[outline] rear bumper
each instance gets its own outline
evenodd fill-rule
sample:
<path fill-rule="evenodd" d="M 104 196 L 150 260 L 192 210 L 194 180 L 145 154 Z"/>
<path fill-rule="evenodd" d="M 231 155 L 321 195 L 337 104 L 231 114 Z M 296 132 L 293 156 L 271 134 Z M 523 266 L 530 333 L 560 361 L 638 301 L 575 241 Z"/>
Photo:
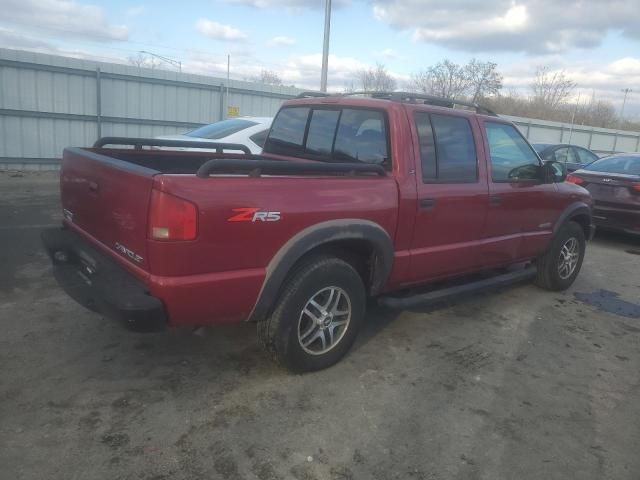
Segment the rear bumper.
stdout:
<path fill-rule="evenodd" d="M 608 206 L 604 206 L 596 204 L 593 209 L 593 221 L 597 227 L 614 230 L 640 235 L 640 209 L 618 208 Z"/>
<path fill-rule="evenodd" d="M 65 228 L 54 228 L 42 231 L 42 239 L 53 265 L 54 276 L 66 293 L 83 306 L 91 310 L 121 321 L 129 328 L 140 331 L 154 331 L 167 327 L 167 316 L 163 304 L 158 298 L 151 296 L 145 284 L 125 270 L 112 259 L 97 250 L 77 234 Z"/>

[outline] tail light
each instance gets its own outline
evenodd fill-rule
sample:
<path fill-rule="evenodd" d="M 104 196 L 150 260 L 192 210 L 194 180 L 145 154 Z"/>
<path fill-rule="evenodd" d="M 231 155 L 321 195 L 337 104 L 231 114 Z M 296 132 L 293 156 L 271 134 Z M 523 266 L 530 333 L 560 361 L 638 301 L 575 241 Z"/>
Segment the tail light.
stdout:
<path fill-rule="evenodd" d="M 640 182 L 633 182 L 631 186 L 632 190 L 634 190 L 636 192 L 640 193 Z"/>
<path fill-rule="evenodd" d="M 152 191 L 149 218 L 149 238 L 162 241 L 173 241 L 194 240 L 197 235 L 197 207 L 190 202 L 166 193 L 153 189 Z"/>
<path fill-rule="evenodd" d="M 576 184 L 577 185 L 581 185 L 585 183 L 585 180 L 578 176 L 572 174 L 568 174 L 570 175 L 567 175 L 566 180 L 567 182 Z"/>

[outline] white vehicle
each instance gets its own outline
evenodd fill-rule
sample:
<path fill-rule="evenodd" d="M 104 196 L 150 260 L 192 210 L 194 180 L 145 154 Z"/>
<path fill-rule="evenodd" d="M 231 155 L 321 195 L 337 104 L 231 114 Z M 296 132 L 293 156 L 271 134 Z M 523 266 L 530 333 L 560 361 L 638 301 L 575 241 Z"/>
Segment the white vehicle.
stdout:
<path fill-rule="evenodd" d="M 193 141 L 197 141 L 217 143 L 235 143 L 244 145 L 248 147 L 252 154 L 258 154 L 262 152 L 262 148 L 270 128 L 273 118 L 271 117 L 240 117 L 220 121 L 200 127 L 196 129 L 183 134 L 159 136 L 154 138 L 159 139 Z M 183 150 L 203 150 L 189 147 L 177 148 Z M 174 146 L 170 149 L 176 149 Z"/>

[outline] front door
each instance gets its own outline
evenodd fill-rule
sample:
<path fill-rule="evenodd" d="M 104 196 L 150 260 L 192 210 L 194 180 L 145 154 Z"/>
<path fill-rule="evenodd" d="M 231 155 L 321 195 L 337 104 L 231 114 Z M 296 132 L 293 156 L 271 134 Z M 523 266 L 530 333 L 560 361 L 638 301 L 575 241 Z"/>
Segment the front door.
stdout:
<path fill-rule="evenodd" d="M 486 266 L 500 265 L 534 256 L 542 250 L 551 237 L 554 219 L 557 214 L 557 188 L 554 183 L 543 183 L 540 159 L 513 124 L 487 120 L 483 122 L 486 134 L 487 143 L 485 147 L 489 161 L 489 207 L 484 230 L 483 256 Z"/>
<path fill-rule="evenodd" d="M 477 152 L 482 152 L 483 146 L 478 124 L 462 114 L 436 114 L 417 110 L 413 111 L 414 119 L 412 123 L 415 151 L 419 153 L 420 162 L 416 162 L 417 200 L 417 210 L 411 252 L 411 281 L 418 282 L 449 276 L 471 271 L 479 267 L 480 259 L 478 242 L 481 237 L 487 210 L 488 192 L 484 162 L 478 162 Z"/>

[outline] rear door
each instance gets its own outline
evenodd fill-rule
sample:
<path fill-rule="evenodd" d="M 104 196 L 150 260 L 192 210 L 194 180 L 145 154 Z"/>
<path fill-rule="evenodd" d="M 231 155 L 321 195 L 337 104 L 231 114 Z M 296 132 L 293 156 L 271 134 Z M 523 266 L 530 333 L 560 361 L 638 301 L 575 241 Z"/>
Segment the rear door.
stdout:
<path fill-rule="evenodd" d="M 543 183 L 539 158 L 514 125 L 497 121 L 483 120 L 489 169 L 489 207 L 484 230 L 483 256 L 486 266 L 505 264 L 537 254 L 544 248 L 552 233 L 553 224 L 558 210 L 556 205 L 559 200 L 556 185 Z"/>
<path fill-rule="evenodd" d="M 414 232 L 411 249 L 411 281 L 422 281 L 456 274 L 476 269 L 480 264 L 479 240 L 482 234 L 487 209 L 488 193 L 484 163 L 477 161 L 483 150 L 480 132 L 477 123 L 471 121 L 464 115 L 436 113 L 408 109 L 413 136 L 416 160 L 417 204 Z"/>
<path fill-rule="evenodd" d="M 148 269 L 146 246 L 148 211 L 153 178 L 157 171 L 95 153 L 88 150 L 74 148 L 65 150 L 61 174 L 61 198 L 65 220 L 83 232 L 90 235 L 109 249 L 116 252 L 138 267 Z"/>

